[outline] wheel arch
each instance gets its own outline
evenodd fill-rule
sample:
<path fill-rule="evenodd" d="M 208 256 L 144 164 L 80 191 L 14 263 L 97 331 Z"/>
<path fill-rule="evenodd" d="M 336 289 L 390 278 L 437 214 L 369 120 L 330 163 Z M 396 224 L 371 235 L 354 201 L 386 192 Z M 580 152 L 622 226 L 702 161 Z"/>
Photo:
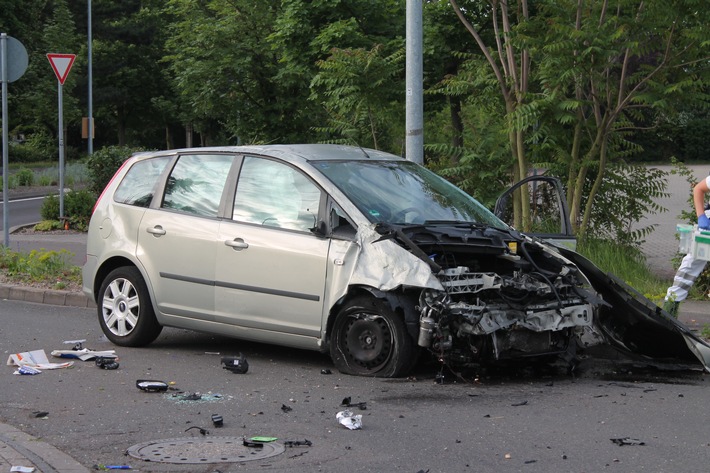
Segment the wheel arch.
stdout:
<path fill-rule="evenodd" d="M 152 285 L 150 279 L 147 277 L 143 267 L 127 257 L 119 255 L 106 259 L 99 267 L 96 272 L 93 282 L 93 288 L 94 302 L 99 306 L 100 290 L 101 286 L 104 280 L 110 272 L 119 267 L 135 267 L 140 273 L 147 288 L 151 304 L 157 318 L 160 319 L 160 313 L 155 303 L 155 299 Z"/>
<path fill-rule="evenodd" d="M 404 289 L 400 289 L 393 291 L 383 291 L 370 286 L 357 285 L 349 288 L 346 294 L 341 297 L 330 309 L 326 326 L 326 330 L 325 343 L 323 343 L 324 351 L 327 351 L 335 320 L 337 315 L 343 306 L 349 301 L 357 297 L 365 295 L 369 295 L 375 298 L 386 301 L 395 314 L 403 317 L 408 334 L 416 341 L 418 336 L 419 328 L 419 313 L 416 307 L 421 289 L 417 288 Z"/>

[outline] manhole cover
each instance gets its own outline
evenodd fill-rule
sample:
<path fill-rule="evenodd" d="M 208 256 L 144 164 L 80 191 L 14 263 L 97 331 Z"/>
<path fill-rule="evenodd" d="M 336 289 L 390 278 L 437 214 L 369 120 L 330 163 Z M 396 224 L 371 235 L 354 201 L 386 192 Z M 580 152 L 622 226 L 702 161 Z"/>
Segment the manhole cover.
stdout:
<path fill-rule="evenodd" d="M 179 438 L 151 441 L 138 444 L 128 448 L 127 453 L 131 456 L 141 460 L 153 462 L 189 464 L 236 462 L 242 462 L 265 459 L 283 453 L 285 449 L 283 445 L 274 442 L 264 443 L 262 448 L 244 447 L 242 437 L 212 437 L 203 439 L 193 438 Z"/>

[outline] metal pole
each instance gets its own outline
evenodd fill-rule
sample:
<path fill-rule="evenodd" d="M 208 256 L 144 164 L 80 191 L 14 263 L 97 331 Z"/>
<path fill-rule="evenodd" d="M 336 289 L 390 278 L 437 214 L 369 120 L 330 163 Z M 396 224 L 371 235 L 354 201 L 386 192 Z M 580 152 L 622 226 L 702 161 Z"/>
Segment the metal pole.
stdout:
<path fill-rule="evenodd" d="M 59 211 L 61 221 L 64 217 L 64 141 L 63 118 L 63 85 L 58 81 L 58 116 L 59 138 L 59 202 L 60 206 Z"/>
<path fill-rule="evenodd" d="M 406 159 L 423 165 L 423 55 L 422 51 L 423 45 L 422 23 L 423 11 L 422 0 L 407 0 L 406 5 Z"/>
<path fill-rule="evenodd" d="M 4 246 L 9 248 L 9 187 L 8 142 L 8 127 L 7 80 L 8 76 L 7 69 L 7 37 L 6 33 L 0 33 L 0 62 L 2 89 L 2 167 L 3 173 L 2 177 L 3 185 L 3 222 Z"/>
<path fill-rule="evenodd" d="M 91 0 L 88 0 L 88 153 L 90 156 L 93 152 L 93 98 L 92 100 L 93 92 L 92 67 L 92 15 Z"/>

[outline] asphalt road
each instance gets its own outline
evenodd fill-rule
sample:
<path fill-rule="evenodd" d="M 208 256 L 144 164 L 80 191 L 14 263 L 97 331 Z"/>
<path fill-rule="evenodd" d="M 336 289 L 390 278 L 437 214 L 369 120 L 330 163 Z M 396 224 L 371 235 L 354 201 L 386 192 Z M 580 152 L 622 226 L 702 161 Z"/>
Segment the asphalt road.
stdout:
<path fill-rule="evenodd" d="M 66 349 L 65 340 L 86 339 L 84 346 L 97 350 L 115 349 L 120 358 L 118 370 L 102 370 L 92 362 L 76 361 L 73 368 L 47 371 L 35 376 L 12 376 L 13 367 L 5 366 L 0 385 L 0 419 L 63 450 L 88 468 L 95 464 L 128 465 L 141 472 L 206 472 L 275 471 L 304 472 L 584 472 L 603 471 L 706 472 L 710 450 L 710 431 L 706 421 L 708 376 L 698 372 L 664 373 L 606 361 L 585 360 L 574 377 L 566 373 L 525 370 L 483 374 L 476 381 L 436 384 L 436 366 L 424 363 L 409 379 L 373 379 L 321 373 L 323 369 L 334 370 L 328 357 L 317 353 L 246 342 L 167 328 L 157 341 L 145 348 L 116 348 L 101 335 L 94 310 L 0 301 L 0 349 L 4 356 L 21 351 Z M 125 455 L 133 446 L 155 443 L 164 449 L 167 439 L 200 442 L 254 435 L 278 437 L 277 445 L 287 440 L 310 440 L 313 446 L 288 448 L 277 456 L 234 463 L 220 463 L 218 459 L 242 447 L 226 448 L 221 444 L 201 444 L 199 452 L 211 461 L 201 465 L 151 462 Z M 348 430 L 335 420 L 345 397 L 353 403 L 366 402 L 367 410 L 353 410 L 364 417 L 362 430 Z M 246 374 L 234 374 L 222 368 L 220 356 L 244 353 L 250 366 Z M 175 391 L 148 393 L 135 388 L 139 378 L 173 382 Z M 211 415 L 222 415 L 224 426 L 218 429 L 212 425 Z M 185 395 L 198 393 L 199 400 L 184 400 Z M 39 411 L 47 412 L 46 418 L 35 417 Z M 199 427 L 210 431 L 202 437 Z"/>

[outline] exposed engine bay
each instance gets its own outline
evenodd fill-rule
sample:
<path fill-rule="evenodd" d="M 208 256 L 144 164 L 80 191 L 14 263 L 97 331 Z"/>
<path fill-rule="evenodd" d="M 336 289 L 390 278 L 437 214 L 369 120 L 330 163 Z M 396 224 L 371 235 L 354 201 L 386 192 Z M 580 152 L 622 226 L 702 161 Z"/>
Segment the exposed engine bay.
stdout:
<path fill-rule="evenodd" d="M 635 346 L 622 340 L 632 328 L 648 333 L 648 324 L 656 328 L 659 320 L 649 320 L 646 313 L 630 317 L 625 307 L 617 307 L 616 312 L 627 312 L 618 318 L 622 323 L 610 322 L 614 309 L 599 286 L 615 291 L 595 266 L 592 271 L 599 280 L 591 283 L 585 271 L 569 258 L 577 254 L 525 236 L 513 230 L 502 230 L 483 225 L 464 223 L 435 222 L 430 224 L 403 226 L 380 225 L 377 229 L 382 239 L 392 239 L 428 264 L 441 284 L 441 288 L 428 287 L 421 290 L 416 308 L 419 316 L 417 338 L 418 345 L 429 350 L 443 363 L 453 366 L 467 366 L 524 357 L 559 355 L 571 361 L 579 349 L 606 343 L 649 360 L 697 362 L 699 358 L 704 368 L 707 364 L 708 346 L 692 335 L 690 341 L 679 338 L 677 334 L 658 333 L 666 347 L 674 337 L 677 350 L 662 354 L 656 348 Z M 673 322 L 665 320 L 656 312 L 662 323 L 676 330 Z M 638 305 L 655 307 L 648 301 L 641 301 Z"/>

